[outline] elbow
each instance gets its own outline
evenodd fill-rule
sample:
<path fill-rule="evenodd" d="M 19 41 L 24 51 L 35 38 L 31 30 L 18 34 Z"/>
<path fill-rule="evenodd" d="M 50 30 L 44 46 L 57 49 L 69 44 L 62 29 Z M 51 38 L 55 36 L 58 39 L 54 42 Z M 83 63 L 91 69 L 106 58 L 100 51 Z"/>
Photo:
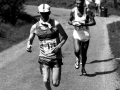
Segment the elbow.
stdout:
<path fill-rule="evenodd" d="M 66 41 L 68 38 L 68 36 L 66 36 L 65 39 Z"/>
<path fill-rule="evenodd" d="M 96 21 L 94 19 L 93 21 L 93 25 L 96 25 Z"/>
<path fill-rule="evenodd" d="M 68 35 L 66 35 L 65 40 L 69 39 L 68 38 Z"/>
<path fill-rule="evenodd" d="M 97 25 L 96 24 L 95 20 L 94 22 L 91 22 L 91 26 Z"/>
<path fill-rule="evenodd" d="M 70 21 L 67 22 L 69 23 L 67 24 L 72 25 L 72 22 Z"/>
<path fill-rule="evenodd" d="M 94 22 L 93 25 L 96 25 L 96 22 Z"/>
<path fill-rule="evenodd" d="M 94 21 L 94 25 L 96 25 L 96 21 Z"/>
<path fill-rule="evenodd" d="M 66 36 L 66 41 L 68 38 L 68 36 Z"/>

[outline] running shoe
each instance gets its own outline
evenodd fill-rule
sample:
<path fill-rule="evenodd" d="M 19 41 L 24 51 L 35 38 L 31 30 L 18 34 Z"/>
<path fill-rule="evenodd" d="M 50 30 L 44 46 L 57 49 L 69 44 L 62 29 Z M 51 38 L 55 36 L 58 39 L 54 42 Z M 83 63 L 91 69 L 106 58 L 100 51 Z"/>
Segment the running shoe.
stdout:
<path fill-rule="evenodd" d="M 86 76 L 87 74 L 86 70 L 84 68 L 80 71 L 82 72 L 81 76 Z"/>
<path fill-rule="evenodd" d="M 82 61 L 80 59 L 80 65 L 82 65 Z"/>
<path fill-rule="evenodd" d="M 78 69 L 79 69 L 80 65 L 80 60 L 79 62 L 78 58 L 76 58 L 75 68 Z"/>

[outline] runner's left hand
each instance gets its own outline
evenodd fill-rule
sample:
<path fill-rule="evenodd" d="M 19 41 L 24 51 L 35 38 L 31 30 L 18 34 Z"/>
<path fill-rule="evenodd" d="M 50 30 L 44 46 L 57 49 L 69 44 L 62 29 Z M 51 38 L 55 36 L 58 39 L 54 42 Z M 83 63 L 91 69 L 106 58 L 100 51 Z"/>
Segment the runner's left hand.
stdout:
<path fill-rule="evenodd" d="M 30 44 L 29 47 L 28 45 L 26 49 L 28 53 L 29 51 L 31 54 L 32 50 L 31 51 L 32 46 Z"/>
<path fill-rule="evenodd" d="M 59 45 L 57 46 L 56 46 L 52 52 L 55 53 L 57 53 L 60 49 L 60 45 Z"/>

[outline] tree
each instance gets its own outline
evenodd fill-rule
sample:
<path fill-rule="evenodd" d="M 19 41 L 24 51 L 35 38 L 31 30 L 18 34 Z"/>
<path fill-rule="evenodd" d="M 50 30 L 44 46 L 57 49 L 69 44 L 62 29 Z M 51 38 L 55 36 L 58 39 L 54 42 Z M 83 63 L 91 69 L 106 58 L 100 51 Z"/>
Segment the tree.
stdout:
<path fill-rule="evenodd" d="M 117 0 L 114 0 L 114 8 L 117 9 L 118 7 L 118 5 Z"/>
<path fill-rule="evenodd" d="M 19 16 L 22 11 L 23 13 L 24 8 L 23 4 L 25 3 L 25 0 L 0 0 L 0 21 L 3 22 L 11 23 L 11 24 L 15 25 L 15 23 L 16 23 Z"/>

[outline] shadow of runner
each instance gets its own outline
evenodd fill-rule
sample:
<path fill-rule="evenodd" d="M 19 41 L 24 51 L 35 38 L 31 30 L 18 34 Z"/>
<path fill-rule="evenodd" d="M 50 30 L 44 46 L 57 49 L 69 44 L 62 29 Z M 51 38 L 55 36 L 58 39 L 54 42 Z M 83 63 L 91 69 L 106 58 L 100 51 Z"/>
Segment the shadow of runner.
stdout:
<path fill-rule="evenodd" d="M 85 64 L 90 64 L 97 63 L 106 62 L 114 60 L 116 58 L 108 58 L 110 59 L 100 60 L 95 60 L 88 63 Z"/>
<path fill-rule="evenodd" d="M 98 75 L 101 75 L 110 74 L 118 70 L 119 68 L 119 66 L 116 66 L 118 67 L 110 71 L 98 72 L 92 73 L 94 74 L 88 74 L 84 76 L 93 77 L 94 77 Z"/>

